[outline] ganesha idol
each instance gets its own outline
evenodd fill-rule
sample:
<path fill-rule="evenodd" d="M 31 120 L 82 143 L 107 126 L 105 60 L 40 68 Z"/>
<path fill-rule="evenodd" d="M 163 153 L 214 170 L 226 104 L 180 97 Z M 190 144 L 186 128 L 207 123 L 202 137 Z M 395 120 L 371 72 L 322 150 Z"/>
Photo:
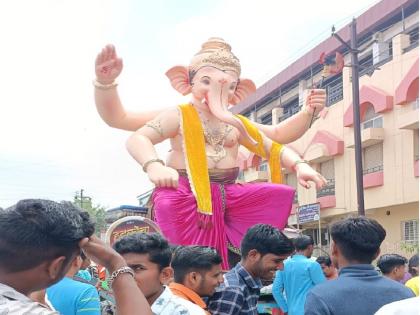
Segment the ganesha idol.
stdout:
<path fill-rule="evenodd" d="M 127 141 L 126 145 L 129 152 L 156 186 L 152 198 L 156 221 L 165 237 L 173 244 L 184 245 L 192 244 L 210 246 L 218 250 L 223 259 L 223 268 L 228 269 L 228 248 L 234 250 L 240 247 L 241 240 L 248 228 L 258 223 L 270 224 L 281 229 L 285 227 L 291 210 L 295 189 L 281 183 L 282 178 L 281 171 L 283 166 L 296 172 L 299 183 L 308 189 L 312 180 L 319 189 L 325 184 L 325 179 L 289 148 L 270 139 L 252 122 L 243 116 L 231 114 L 229 107 L 238 103 L 256 90 L 253 81 L 241 77 L 241 66 L 239 60 L 231 51 L 230 45 L 220 38 L 210 38 L 193 58 L 188 66 L 176 66 L 165 72 L 172 86 L 183 95 L 191 94 L 191 101 L 161 112 L 132 134 Z M 121 115 L 122 109 L 115 87 L 114 79 L 121 73 L 122 64 L 113 47 L 109 46 L 97 57 L 97 79 L 94 83 L 96 102 L 101 116 Z M 240 145 L 269 161 L 271 183 L 236 184 L 239 169 L 237 163 Z M 157 154 L 154 145 L 170 138 L 171 149 L 165 163 Z M 117 127 L 127 129 L 131 128 L 122 124 Z M 111 102 L 118 103 L 115 108 L 111 108 Z M 127 126 L 134 121 L 126 121 Z"/>

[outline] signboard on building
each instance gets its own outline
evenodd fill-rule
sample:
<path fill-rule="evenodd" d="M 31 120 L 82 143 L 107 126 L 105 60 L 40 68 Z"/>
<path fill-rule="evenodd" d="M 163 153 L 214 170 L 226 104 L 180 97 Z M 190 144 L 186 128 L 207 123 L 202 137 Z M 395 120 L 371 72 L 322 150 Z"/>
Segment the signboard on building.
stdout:
<path fill-rule="evenodd" d="M 158 226 L 152 221 L 150 219 L 139 216 L 127 216 L 116 221 L 109 227 L 106 233 L 106 242 L 112 246 L 118 239 L 130 234 L 139 233 L 151 233 L 155 232 L 160 233 Z"/>
<path fill-rule="evenodd" d="M 318 221 L 320 218 L 320 205 L 319 203 L 315 203 L 313 204 L 309 204 L 300 206 L 298 209 L 298 220 L 299 224 L 307 223 L 309 222 Z"/>

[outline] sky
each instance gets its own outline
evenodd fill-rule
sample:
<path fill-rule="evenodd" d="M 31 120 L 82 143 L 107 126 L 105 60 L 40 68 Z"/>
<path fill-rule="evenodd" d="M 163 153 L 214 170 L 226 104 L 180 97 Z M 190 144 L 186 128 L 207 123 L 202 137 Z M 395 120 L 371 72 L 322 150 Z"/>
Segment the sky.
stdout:
<path fill-rule="evenodd" d="M 311 1 L 307 0 L 284 1 L 272 0 L 157 0 L 151 1 L 129 0 L 4 0 L 0 2 L 0 63 L 0 207 L 7 208 L 23 198 L 43 198 L 55 200 L 71 200 L 80 189 L 96 203 L 110 209 L 124 204 L 138 205 L 136 196 L 153 188 L 146 175 L 126 151 L 125 142 L 131 133 L 111 128 L 102 121 L 96 111 L 93 97 L 94 61 L 97 54 L 108 43 L 114 44 L 125 65 L 119 79 L 118 91 L 124 107 L 131 110 L 144 110 L 176 106 L 187 99 L 173 90 L 164 74 L 173 65 L 185 65 L 209 37 L 221 37 L 231 44 L 233 51 L 241 61 L 243 76 L 254 80 L 258 87 L 274 76 L 292 62 L 329 36 L 332 24 L 338 29 L 379 1 L 375 0 L 341 1 L 339 5 L 336 0 Z M 170 146 L 166 142 L 158 145 L 158 153 L 163 159 Z"/>

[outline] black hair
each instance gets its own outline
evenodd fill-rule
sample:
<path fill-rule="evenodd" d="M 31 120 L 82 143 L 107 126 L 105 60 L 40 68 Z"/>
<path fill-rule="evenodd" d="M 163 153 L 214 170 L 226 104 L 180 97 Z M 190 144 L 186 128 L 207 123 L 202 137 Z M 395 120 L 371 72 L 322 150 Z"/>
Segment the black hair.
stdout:
<path fill-rule="evenodd" d="M 9 272 L 17 272 L 33 268 L 48 260 L 54 259 L 61 256 L 66 256 L 66 262 L 70 260 L 78 249 L 78 244 L 80 240 L 86 237 L 90 237 L 94 232 L 94 225 L 90 219 L 89 214 L 85 212 L 70 202 L 56 202 L 48 200 L 38 199 L 27 199 L 19 201 L 16 205 L 0 211 L 0 267 Z"/>
<path fill-rule="evenodd" d="M 333 240 L 339 248 L 343 256 L 348 260 L 366 264 L 370 264 L 376 256 L 381 244 L 385 238 L 386 232 L 382 226 L 375 220 L 361 216 L 362 217 L 349 218 L 333 223 L 330 228 L 330 232 Z"/>
<path fill-rule="evenodd" d="M 296 250 L 300 251 L 303 250 L 307 249 L 310 245 L 314 245 L 314 241 L 312 237 L 307 235 L 301 235 L 293 240 L 294 245 Z"/>
<path fill-rule="evenodd" d="M 204 272 L 208 271 L 214 266 L 222 263 L 222 259 L 220 255 L 213 249 L 209 247 L 203 246 L 181 246 L 176 249 L 172 258 L 171 266 L 174 270 L 174 278 L 175 282 L 183 284 L 185 277 L 188 273 L 193 271 Z"/>
<path fill-rule="evenodd" d="M 413 269 L 413 267 L 419 267 L 419 256 L 417 253 L 410 258 L 408 263 L 409 273 L 413 275 L 413 276 L 417 276 L 418 275 L 416 270 Z"/>
<path fill-rule="evenodd" d="M 149 260 L 154 263 L 158 265 L 160 270 L 170 265 L 172 253 L 168 242 L 163 236 L 158 233 L 134 233 L 136 234 L 131 234 L 120 239 L 113 245 L 114 249 L 121 255 L 129 253 L 144 254 L 149 254 Z"/>
<path fill-rule="evenodd" d="M 254 249 L 256 250 L 263 256 L 269 253 L 276 255 L 283 255 L 290 254 L 294 251 L 294 247 L 291 240 L 284 235 L 279 229 L 267 224 L 257 224 L 248 229 L 241 243 L 241 254 L 242 258 L 246 258 L 249 252 Z"/>
<path fill-rule="evenodd" d="M 394 268 L 399 266 L 403 266 L 408 262 L 406 258 L 397 254 L 385 254 L 380 257 L 377 263 L 377 266 L 383 274 L 387 274 L 391 273 Z"/>
<path fill-rule="evenodd" d="M 324 264 L 325 266 L 330 267 L 332 264 L 332 262 L 329 256 L 319 256 L 316 260 L 320 265 Z"/>

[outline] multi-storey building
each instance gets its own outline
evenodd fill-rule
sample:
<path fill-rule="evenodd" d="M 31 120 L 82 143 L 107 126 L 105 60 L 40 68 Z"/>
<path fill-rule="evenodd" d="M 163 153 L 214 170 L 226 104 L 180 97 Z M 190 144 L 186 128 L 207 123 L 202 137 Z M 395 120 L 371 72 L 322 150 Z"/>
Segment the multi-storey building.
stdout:
<path fill-rule="evenodd" d="M 418 168 L 419 152 L 419 60 L 418 49 L 419 31 L 418 0 L 384 0 L 369 9 L 357 18 L 357 31 L 360 67 L 360 111 L 363 154 L 363 180 L 366 216 L 377 219 L 387 230 L 387 236 L 382 248 L 382 252 L 398 252 L 407 254 L 407 247 L 418 243 L 419 172 Z M 327 186 L 318 192 L 313 188 L 307 190 L 297 185 L 295 174 L 285 174 L 286 183 L 297 188 L 295 203 L 288 224 L 296 226 L 298 206 L 319 203 L 321 208 L 322 243 L 327 246 L 328 240 L 327 225 L 331 222 L 350 215 L 357 215 L 357 205 L 352 98 L 352 79 L 351 68 L 346 66 L 341 73 L 327 78 L 324 82 L 327 92 L 327 106 L 305 135 L 290 145 L 328 180 Z M 332 36 L 316 46 L 259 88 L 255 94 L 233 108 L 234 112 L 243 114 L 253 120 L 265 124 L 277 124 L 299 111 L 306 96 L 305 91 L 321 78 L 322 65 L 318 62 L 321 53 L 333 54 L 337 51 L 344 55 L 345 65 L 350 65 L 350 55 L 346 47 Z M 245 181 L 263 181 L 267 179 L 267 163 L 252 155 L 242 155 L 242 168 L 241 179 Z M 318 240 L 318 221 L 299 225 Z M 337 32 L 346 42 L 350 40 L 350 27 L 346 26 Z"/>

